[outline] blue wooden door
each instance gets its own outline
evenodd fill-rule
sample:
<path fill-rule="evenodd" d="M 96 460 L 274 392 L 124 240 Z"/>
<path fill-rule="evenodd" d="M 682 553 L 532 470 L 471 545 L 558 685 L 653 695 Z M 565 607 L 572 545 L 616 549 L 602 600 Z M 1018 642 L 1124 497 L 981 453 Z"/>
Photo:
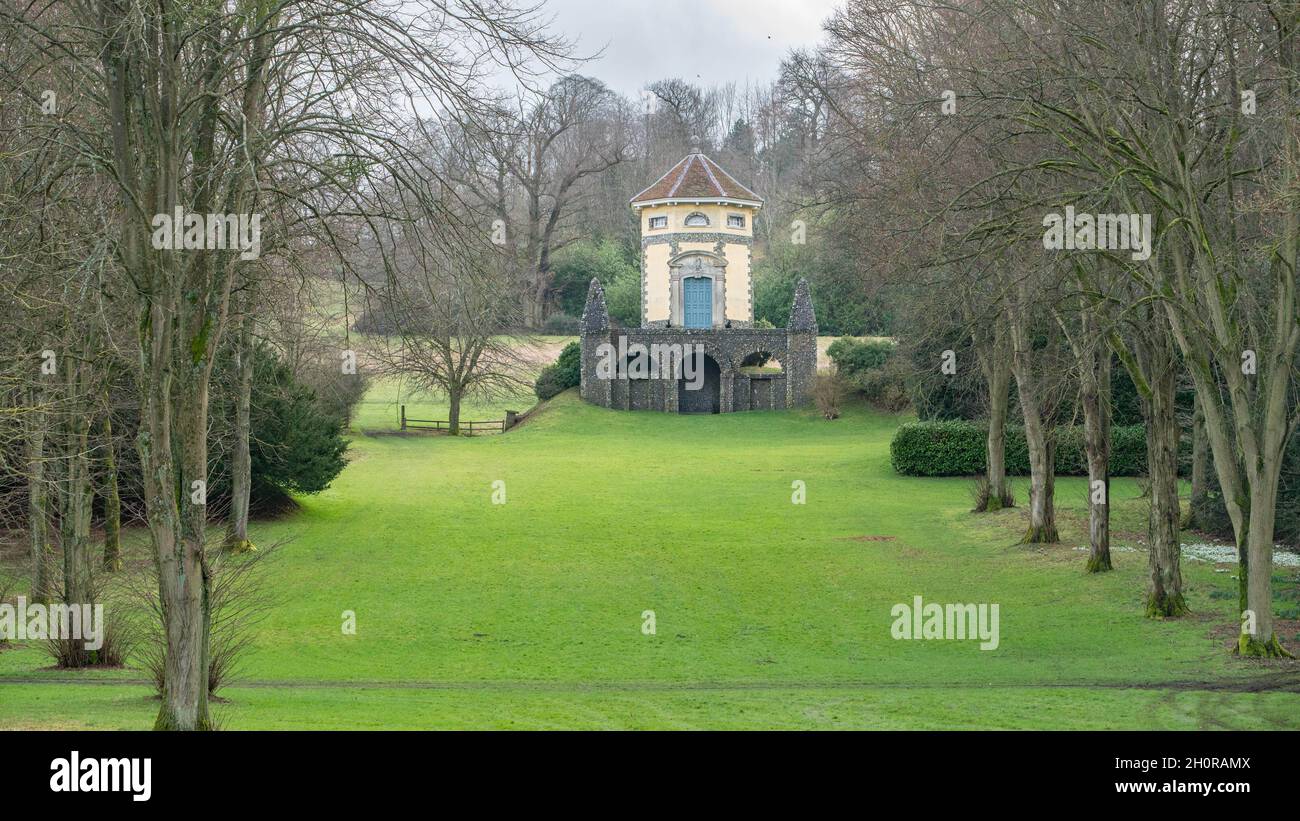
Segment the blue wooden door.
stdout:
<path fill-rule="evenodd" d="M 683 295 L 684 323 L 687 328 L 710 328 L 712 324 L 712 280 L 706 277 L 691 277 L 682 279 Z"/>

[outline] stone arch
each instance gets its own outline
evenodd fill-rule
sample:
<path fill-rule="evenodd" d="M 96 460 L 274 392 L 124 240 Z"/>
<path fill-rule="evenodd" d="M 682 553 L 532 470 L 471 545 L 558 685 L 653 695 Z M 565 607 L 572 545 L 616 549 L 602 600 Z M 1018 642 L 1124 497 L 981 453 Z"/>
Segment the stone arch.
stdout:
<path fill-rule="evenodd" d="M 786 369 L 785 361 L 788 357 L 785 346 L 770 345 L 758 347 L 748 346 L 737 352 L 734 358 L 734 367 L 737 372 L 744 372 L 746 368 L 755 368 L 759 367 L 784 373 Z"/>
<path fill-rule="evenodd" d="M 679 252 L 670 256 L 668 264 L 671 268 L 684 265 L 691 257 L 701 257 L 706 259 L 714 265 L 719 268 L 725 269 L 728 262 L 727 258 L 723 254 L 707 250 L 689 250 Z"/>
<path fill-rule="evenodd" d="M 716 414 L 722 412 L 722 367 L 718 360 L 706 352 L 703 357 L 703 369 L 695 374 L 696 378 L 694 383 L 687 382 L 684 374 L 677 381 L 678 400 L 676 405 L 680 414 Z"/>
<path fill-rule="evenodd" d="M 715 334 L 689 334 L 682 339 L 683 346 L 689 346 L 688 354 L 695 350 L 695 346 L 699 345 L 703 354 L 713 359 L 717 364 L 721 373 L 726 374 L 734 371 L 733 358 L 730 351 L 725 345 L 719 343 Z"/>

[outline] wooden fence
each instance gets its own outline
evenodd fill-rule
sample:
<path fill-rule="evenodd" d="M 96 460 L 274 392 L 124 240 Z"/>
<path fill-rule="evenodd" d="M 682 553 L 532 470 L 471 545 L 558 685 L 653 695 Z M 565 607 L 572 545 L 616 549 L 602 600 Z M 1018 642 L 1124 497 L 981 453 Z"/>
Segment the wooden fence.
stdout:
<path fill-rule="evenodd" d="M 506 411 L 506 418 L 499 420 L 473 421 L 460 421 L 460 433 L 471 436 L 478 432 L 505 432 L 517 423 L 518 415 L 517 411 Z M 450 430 L 450 422 L 446 420 L 428 420 L 407 418 L 405 405 L 401 405 L 401 431 L 422 430 L 437 431 Z"/>

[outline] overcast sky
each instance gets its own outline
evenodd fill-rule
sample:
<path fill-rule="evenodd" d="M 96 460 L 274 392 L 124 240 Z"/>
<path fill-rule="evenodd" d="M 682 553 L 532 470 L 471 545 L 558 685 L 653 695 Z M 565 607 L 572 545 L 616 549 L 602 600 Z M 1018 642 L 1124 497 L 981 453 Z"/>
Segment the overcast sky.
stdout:
<path fill-rule="evenodd" d="M 837 0 L 549 0 L 545 8 L 554 18 L 554 31 L 579 41 L 578 52 L 588 55 L 604 48 L 604 56 L 580 69 L 581 73 L 599 78 L 618 92 L 634 97 L 649 81 L 675 76 L 704 85 L 769 81 L 775 79 L 781 58 L 792 48 L 812 46 L 822 39 L 820 26 L 837 4 Z"/>

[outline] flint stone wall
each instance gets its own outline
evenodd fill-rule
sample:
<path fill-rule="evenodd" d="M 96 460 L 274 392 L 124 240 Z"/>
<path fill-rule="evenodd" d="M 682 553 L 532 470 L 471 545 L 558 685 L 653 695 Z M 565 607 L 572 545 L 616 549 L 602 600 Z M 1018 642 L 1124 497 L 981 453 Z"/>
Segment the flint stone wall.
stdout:
<path fill-rule="evenodd" d="M 817 324 L 806 279 L 797 283 L 789 320 L 786 329 L 727 328 L 695 329 L 671 327 L 611 328 L 602 285 L 593 278 L 581 322 L 581 370 L 580 393 L 585 401 L 608 408 L 670 412 L 733 412 L 751 410 L 779 410 L 801 406 L 810 402 L 817 361 Z M 643 345 L 650 352 L 657 346 L 679 346 L 684 353 L 695 353 L 697 345 L 717 368 L 709 367 L 701 390 L 687 390 L 684 380 L 663 369 L 652 370 L 652 379 L 623 379 L 623 363 L 619 358 L 634 345 Z M 754 353 L 768 353 L 782 365 L 782 373 L 741 373 L 742 363 Z M 611 362 L 619 366 L 613 378 L 607 378 L 599 371 L 601 346 L 607 343 L 615 349 Z"/>
<path fill-rule="evenodd" d="M 682 379 L 658 378 L 669 373 L 656 374 L 651 379 L 601 378 L 598 371 L 600 345 L 607 342 L 617 353 L 639 343 L 651 351 L 653 345 L 676 346 L 688 354 L 698 346 L 718 367 L 718 383 L 716 388 L 706 382 L 700 390 L 717 394 L 717 413 L 753 410 L 781 410 L 807 404 L 816 368 L 816 335 L 806 333 L 791 333 L 784 329 L 717 329 L 638 328 L 584 331 L 581 342 L 582 352 L 581 394 L 584 400 L 601 406 L 629 410 L 650 410 L 673 413 L 687 409 L 680 404 L 683 399 L 690 405 L 695 397 L 682 397 Z M 741 373 L 741 363 L 754 353 L 768 353 L 782 365 L 782 373 Z"/>

